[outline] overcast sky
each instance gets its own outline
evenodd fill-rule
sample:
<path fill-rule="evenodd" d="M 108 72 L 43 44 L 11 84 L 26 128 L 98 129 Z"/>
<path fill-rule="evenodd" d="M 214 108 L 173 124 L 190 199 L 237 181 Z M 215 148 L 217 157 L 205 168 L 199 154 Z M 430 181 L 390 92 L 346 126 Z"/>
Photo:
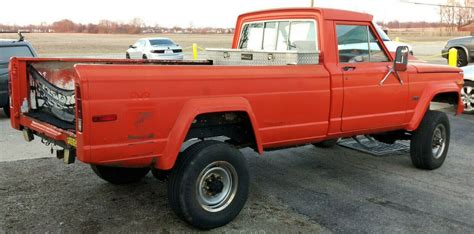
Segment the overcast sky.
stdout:
<path fill-rule="evenodd" d="M 137 0 L 133 1 L 113 0 L 82 0 L 78 1 L 62 0 L 23 0 L 19 1 L 7 0 L 2 0 L 1 6 L 0 23 L 25 25 L 26 24 L 38 24 L 42 22 L 49 23 L 63 19 L 70 19 L 76 22 L 85 23 L 96 23 L 102 19 L 107 19 L 124 22 L 128 22 L 135 17 L 140 17 L 148 24 L 154 25 L 158 24 L 164 26 L 179 26 L 186 27 L 192 24 L 197 27 L 211 26 L 216 27 L 234 27 L 236 18 L 241 13 L 263 9 L 289 7 L 305 7 L 310 5 L 310 0 L 184 0 Z M 399 0 L 315 0 L 316 6 L 351 10 L 369 13 L 374 15 L 376 21 L 388 21 L 392 20 L 407 21 L 439 21 L 439 7 L 422 6 L 404 3 Z M 445 2 L 445 0 L 410 0 L 421 2 L 436 3 Z"/>

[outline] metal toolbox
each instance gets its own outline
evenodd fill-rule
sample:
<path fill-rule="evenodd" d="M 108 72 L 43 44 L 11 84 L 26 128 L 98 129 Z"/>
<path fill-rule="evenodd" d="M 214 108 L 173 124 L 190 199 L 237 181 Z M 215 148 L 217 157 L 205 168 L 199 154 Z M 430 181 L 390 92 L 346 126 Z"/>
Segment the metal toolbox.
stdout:
<path fill-rule="evenodd" d="M 206 49 L 207 59 L 212 60 L 214 65 L 237 65 L 260 66 L 296 65 L 313 64 L 319 64 L 319 52 L 314 51 L 312 52 L 286 51 L 258 51 L 235 49 Z"/>

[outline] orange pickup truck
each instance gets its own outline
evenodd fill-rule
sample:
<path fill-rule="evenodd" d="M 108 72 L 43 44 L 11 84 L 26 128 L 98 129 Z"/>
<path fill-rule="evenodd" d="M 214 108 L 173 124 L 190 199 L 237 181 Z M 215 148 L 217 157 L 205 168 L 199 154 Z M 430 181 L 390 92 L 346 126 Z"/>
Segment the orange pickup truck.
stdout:
<path fill-rule="evenodd" d="M 73 163 L 75 158 L 90 165 L 99 177 L 113 184 L 126 184 L 138 181 L 151 171 L 156 177 L 168 180 L 169 204 L 179 217 L 198 228 L 209 229 L 225 225 L 236 217 L 246 202 L 248 192 L 249 176 L 246 161 L 239 149 L 249 147 L 262 154 L 267 150 L 310 144 L 326 147 L 334 145 L 337 139 L 364 134 L 386 143 L 393 143 L 400 139 L 411 140 L 411 157 L 414 167 L 431 170 L 440 167 L 447 156 L 450 138 L 450 126 L 446 114 L 430 110 L 430 103 L 437 102 L 453 104 L 458 115 L 464 110 L 459 94 L 464 80 L 460 69 L 451 67 L 408 63 L 409 48 L 399 47 L 396 54 L 390 54 L 372 23 L 373 17 L 366 14 L 330 9 L 298 8 L 271 10 L 243 14 L 238 19 L 232 49 L 208 49 L 209 59 L 200 61 L 118 60 L 12 58 L 10 66 L 11 123 L 14 129 L 21 130 L 28 142 L 39 136 L 44 143 L 58 147 L 57 156 L 68 163 Z"/>

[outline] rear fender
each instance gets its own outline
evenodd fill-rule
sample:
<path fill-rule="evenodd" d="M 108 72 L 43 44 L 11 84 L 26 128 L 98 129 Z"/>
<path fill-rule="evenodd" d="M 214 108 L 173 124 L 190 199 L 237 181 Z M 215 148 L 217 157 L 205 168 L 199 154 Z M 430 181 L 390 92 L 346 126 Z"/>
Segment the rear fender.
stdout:
<path fill-rule="evenodd" d="M 246 112 L 250 119 L 255 136 L 257 148 L 259 153 L 262 154 L 263 150 L 256 120 L 253 112 L 249 103 L 246 99 L 237 97 L 226 97 L 224 98 L 217 98 L 195 99 L 186 102 L 177 119 L 172 129 L 168 138 L 168 142 L 165 148 L 162 156 L 158 158 L 157 164 L 155 165 L 158 169 L 167 170 L 173 168 L 175 162 L 182 146 L 182 145 L 194 119 L 199 115 L 208 113 L 225 112 L 234 112 L 232 111 Z"/>
<path fill-rule="evenodd" d="M 415 112 L 406 130 L 409 131 L 413 131 L 417 129 L 424 117 L 429 108 L 432 101 L 436 95 L 443 93 L 449 93 L 453 92 L 458 93 L 458 102 L 456 111 L 456 115 L 463 114 L 464 108 L 460 94 L 460 89 L 455 82 L 448 84 L 444 83 L 440 84 L 435 84 L 427 86 L 424 91 L 419 101 L 419 103 L 415 110 Z"/>

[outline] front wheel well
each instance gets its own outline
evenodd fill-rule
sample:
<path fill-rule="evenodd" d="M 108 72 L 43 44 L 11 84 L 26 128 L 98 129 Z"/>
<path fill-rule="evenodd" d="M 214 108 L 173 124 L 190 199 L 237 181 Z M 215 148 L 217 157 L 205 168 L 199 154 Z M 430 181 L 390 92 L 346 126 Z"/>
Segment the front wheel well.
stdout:
<path fill-rule="evenodd" d="M 458 92 L 446 92 L 444 93 L 439 93 L 434 96 L 431 101 L 429 108 L 429 110 L 442 110 L 445 112 L 450 113 L 454 113 L 454 114 L 458 113 L 460 106 L 458 106 L 459 104 L 460 96 Z"/>
<path fill-rule="evenodd" d="M 448 92 L 444 93 L 440 93 L 434 96 L 431 102 L 445 103 L 448 104 L 457 105 L 459 100 L 459 93 L 455 92 Z"/>
<path fill-rule="evenodd" d="M 254 130 L 248 113 L 241 111 L 234 111 L 230 112 L 207 113 L 196 116 L 192 123 L 190 128 L 186 136 L 185 141 L 188 141 L 194 139 L 204 139 L 209 138 L 224 137 L 226 142 L 240 148 L 250 147 L 257 151 L 258 151 Z"/>

